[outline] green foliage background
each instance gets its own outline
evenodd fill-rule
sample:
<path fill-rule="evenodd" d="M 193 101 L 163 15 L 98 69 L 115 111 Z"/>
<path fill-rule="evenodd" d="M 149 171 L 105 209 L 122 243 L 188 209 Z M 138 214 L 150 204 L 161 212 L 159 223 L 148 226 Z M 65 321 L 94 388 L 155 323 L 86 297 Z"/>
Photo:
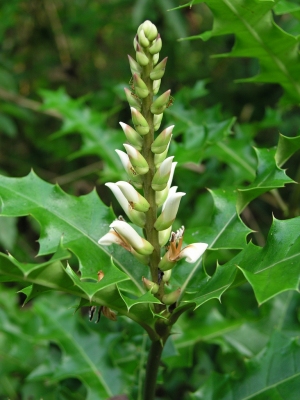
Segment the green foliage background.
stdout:
<path fill-rule="evenodd" d="M 171 88 L 176 100 L 166 113 L 164 124 L 175 124 L 174 139 L 170 152 L 178 162 L 174 183 L 187 194 L 182 201 L 177 224 L 187 226 L 186 240 L 190 243 L 195 236 L 211 245 L 205 262 L 191 271 L 182 263 L 174 274 L 175 285 L 187 288 L 185 302 L 198 306 L 181 316 L 164 352 L 157 397 L 163 399 L 258 399 L 298 399 L 299 375 L 299 210 L 300 190 L 292 181 L 299 181 L 299 124 L 300 78 L 299 69 L 300 5 L 299 0 L 211 0 L 180 3 L 175 0 L 138 1 L 54 0 L 32 1 L 12 0 L 1 3 L 0 108 L 0 156 L 2 217 L 0 221 L 0 246 L 13 255 L 1 254 L 0 329 L 0 399 L 106 399 L 122 393 L 133 399 L 140 398 L 143 379 L 143 366 L 148 345 L 143 328 L 120 316 L 116 324 L 102 318 L 99 325 L 89 323 L 85 307 L 74 314 L 78 302 L 73 295 L 81 298 L 81 306 L 92 299 L 97 303 L 117 298 L 114 310 L 132 309 L 132 318 L 140 322 L 144 316 L 151 334 L 152 317 L 146 303 L 156 301 L 149 297 L 133 301 L 125 292 L 140 296 L 140 270 L 130 271 L 131 259 L 116 249 L 111 250 L 117 265 L 110 265 L 111 279 L 122 291 L 122 301 L 110 287 L 95 287 L 88 281 L 80 281 L 74 271 L 80 269 L 83 278 L 92 279 L 100 268 L 91 261 L 95 257 L 100 263 L 110 263 L 108 254 L 100 253 L 95 243 L 106 230 L 112 211 L 100 203 L 96 192 L 107 207 L 112 203 L 117 215 L 117 205 L 105 186 L 104 182 L 125 179 L 114 150 L 121 147 L 124 139 L 118 121 L 128 122 L 130 117 L 123 90 L 131 76 L 125 55 L 133 54 L 132 41 L 138 25 L 148 18 L 156 24 L 163 39 L 163 56 L 169 56 L 163 89 Z M 64 232 L 63 242 L 73 253 L 67 269 L 61 266 L 70 255 L 61 247 L 57 248 L 60 238 L 59 225 Z M 56 211 L 59 203 L 73 211 L 66 222 Z M 23 196 L 32 191 L 36 187 L 35 204 L 23 203 Z M 63 190 L 42 181 L 30 172 L 31 168 L 45 181 L 59 184 Z M 70 295 L 45 291 L 52 288 L 68 291 Z M 33 300 L 20 308 L 26 297 Z M 135 284 L 128 283 L 128 273 Z"/>

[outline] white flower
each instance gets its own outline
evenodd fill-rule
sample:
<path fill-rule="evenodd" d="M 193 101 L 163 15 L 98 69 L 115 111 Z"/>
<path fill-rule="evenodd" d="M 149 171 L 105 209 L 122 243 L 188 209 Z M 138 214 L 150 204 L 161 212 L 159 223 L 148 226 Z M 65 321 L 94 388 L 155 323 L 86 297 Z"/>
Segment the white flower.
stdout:
<path fill-rule="evenodd" d="M 179 206 L 181 198 L 186 194 L 182 192 L 175 193 L 177 192 L 171 192 L 168 196 L 166 202 L 164 203 L 162 212 L 155 222 L 154 227 L 159 231 L 164 230 L 170 227 L 175 219 Z"/>

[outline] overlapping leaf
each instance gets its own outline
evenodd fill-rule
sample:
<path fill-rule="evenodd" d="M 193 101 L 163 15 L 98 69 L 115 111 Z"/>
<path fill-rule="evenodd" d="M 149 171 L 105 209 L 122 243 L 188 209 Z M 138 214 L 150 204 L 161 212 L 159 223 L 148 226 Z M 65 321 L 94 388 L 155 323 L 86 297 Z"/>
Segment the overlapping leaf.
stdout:
<path fill-rule="evenodd" d="M 241 379 L 233 379 L 229 375 L 225 376 L 213 373 L 206 383 L 195 393 L 190 398 L 194 400 L 207 400 L 252 399 L 259 400 L 268 399 L 272 400 L 279 399 L 297 399 L 299 395 L 300 375 L 300 348 L 297 338 L 289 338 L 275 331 L 266 347 L 256 356 L 249 361 L 245 363 L 245 371 Z"/>
<path fill-rule="evenodd" d="M 258 75 L 240 81 L 257 82 L 265 82 L 281 84 L 285 91 L 285 103 L 299 104 L 300 98 L 299 53 L 299 36 L 293 36 L 285 32 L 274 22 L 271 10 L 278 1 L 244 0 L 191 0 L 186 6 L 205 2 L 214 14 L 214 20 L 213 29 L 196 36 L 191 37 L 188 39 L 200 39 L 207 40 L 215 36 L 235 34 L 235 43 L 231 53 L 220 55 L 223 57 L 253 57 L 259 59 L 260 67 L 260 71 Z"/>
<path fill-rule="evenodd" d="M 236 263 L 252 286 L 257 300 L 260 304 L 268 300 L 281 292 L 289 290 L 299 290 L 300 276 L 300 217 L 284 221 L 274 220 L 268 236 L 266 246 L 262 248 L 251 243 L 248 244 L 247 248 L 240 253 L 240 260 Z"/>

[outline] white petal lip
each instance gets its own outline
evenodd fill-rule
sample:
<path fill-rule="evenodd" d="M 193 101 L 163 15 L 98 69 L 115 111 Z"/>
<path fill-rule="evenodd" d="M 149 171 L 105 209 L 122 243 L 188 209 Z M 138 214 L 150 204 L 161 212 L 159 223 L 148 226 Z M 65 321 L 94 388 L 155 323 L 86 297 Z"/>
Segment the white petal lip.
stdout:
<path fill-rule="evenodd" d="M 111 230 L 112 231 L 110 231 L 98 240 L 98 243 L 101 245 L 107 246 L 112 244 L 114 243 L 119 244 L 123 243 L 122 242 L 120 238 L 115 232 Z"/>
<path fill-rule="evenodd" d="M 127 153 L 129 157 L 132 157 L 134 159 L 138 159 L 140 153 L 132 146 L 128 144 L 123 144 L 123 146 L 124 146 Z"/>
<path fill-rule="evenodd" d="M 195 263 L 202 255 L 206 250 L 208 246 L 208 244 L 204 243 L 194 243 L 187 246 L 181 251 L 179 255 L 179 259 L 184 258 L 189 263 Z"/>
<path fill-rule="evenodd" d="M 129 156 L 124 152 L 120 150 L 116 149 L 115 151 L 116 151 L 120 159 L 123 166 L 126 171 L 130 168 L 131 164 L 129 158 Z"/>
<path fill-rule="evenodd" d="M 169 221 L 174 220 L 176 217 L 180 202 L 181 198 L 186 194 L 183 192 L 177 192 L 175 193 L 171 193 L 168 197 L 164 205 L 163 215 L 163 219 Z M 175 187 L 174 187 L 174 188 L 178 189 Z"/>
<path fill-rule="evenodd" d="M 119 181 L 115 183 L 120 189 L 123 193 L 127 200 L 131 202 L 136 203 L 139 201 L 139 194 L 131 184 L 127 182 L 123 181 Z"/>
<path fill-rule="evenodd" d="M 114 183 L 108 182 L 109 183 L 105 183 L 105 186 L 109 187 L 112 192 L 123 209 L 126 214 L 128 214 L 129 205 L 128 201 L 124 195 L 121 190 L 117 185 L 118 184 Z"/>
<path fill-rule="evenodd" d="M 167 158 L 161 163 L 161 164 L 158 170 L 159 171 L 159 175 L 162 176 L 168 175 L 172 169 L 172 161 L 174 157 L 175 156 L 171 156 Z"/>
<path fill-rule="evenodd" d="M 126 242 L 130 244 L 139 254 L 146 255 L 151 254 L 153 251 L 153 246 L 147 241 L 140 236 L 139 235 L 129 224 L 123 221 L 117 220 L 115 220 L 110 226 L 110 228 L 113 228 L 118 234 L 124 238 Z"/>

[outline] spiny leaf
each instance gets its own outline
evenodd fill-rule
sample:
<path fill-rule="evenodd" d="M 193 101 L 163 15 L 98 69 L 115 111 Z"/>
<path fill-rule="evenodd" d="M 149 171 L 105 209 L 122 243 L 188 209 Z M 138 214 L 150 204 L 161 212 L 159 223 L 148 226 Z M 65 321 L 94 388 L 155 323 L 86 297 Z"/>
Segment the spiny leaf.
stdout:
<path fill-rule="evenodd" d="M 229 376 L 222 376 L 214 372 L 206 383 L 195 393 L 190 398 L 194 400 L 228 400 L 235 399 L 244 400 L 249 399 L 261 400 L 268 399 L 272 400 L 279 399 L 297 399 L 299 396 L 300 374 L 300 350 L 298 338 L 289 338 L 275 331 L 266 347 L 256 356 L 249 361 L 245 363 L 245 371 L 241 379 L 235 379 Z"/>
<path fill-rule="evenodd" d="M 97 271 L 102 270 L 106 275 L 111 267 L 110 258 L 110 250 L 115 256 L 116 264 L 131 278 L 140 294 L 144 292 L 140 282 L 143 275 L 143 267 L 129 254 L 124 255 L 124 251 L 116 250 L 112 247 L 100 247 L 97 242 L 109 229 L 109 225 L 115 217 L 110 209 L 101 202 L 95 191 L 83 196 L 77 197 L 66 194 L 58 185 L 52 185 L 42 180 L 32 172 L 27 176 L 22 178 L 11 178 L 0 176 L 0 196 L 2 201 L 1 216 L 18 216 L 31 215 L 40 223 L 41 229 L 39 242 L 40 246 L 39 255 L 51 254 L 55 252 L 58 244 L 63 236 L 63 245 L 70 250 L 79 258 L 81 278 L 97 279 Z"/>
<path fill-rule="evenodd" d="M 191 230 L 187 229 L 185 233 L 185 239 L 187 243 L 200 242 L 208 243 L 211 250 L 226 249 L 243 249 L 246 245 L 246 236 L 252 231 L 245 226 L 239 217 L 236 211 L 236 195 L 233 191 L 218 190 L 210 191 L 213 198 L 214 204 L 214 210 L 211 225 Z M 204 271 L 202 267 L 202 258 L 191 269 L 191 265 L 186 263 L 179 264 L 174 270 L 172 276 L 179 284 L 182 289 L 182 295 L 186 290 L 194 294 L 188 299 L 193 302 L 192 297 L 197 298 L 199 293 L 202 297 L 197 300 L 199 305 L 212 298 L 219 298 L 225 289 L 224 288 L 230 286 L 234 277 L 236 269 L 226 271 L 224 276 L 221 266 L 217 271 L 215 278 L 208 284 L 210 278 Z M 199 292 L 194 289 L 201 288 Z"/>
<path fill-rule="evenodd" d="M 290 183 L 295 182 L 287 176 L 284 170 L 280 169 L 276 164 L 275 159 L 276 149 L 255 149 L 256 153 L 257 153 L 258 163 L 256 178 L 250 185 L 245 188 L 238 190 L 237 209 L 239 213 L 254 199 L 266 192 L 273 189 L 283 187 L 286 183 Z M 288 154 L 285 151 L 284 154 Z"/>
<path fill-rule="evenodd" d="M 29 297 L 26 302 L 47 290 L 55 290 L 65 292 L 84 299 L 82 305 L 87 305 L 91 304 L 99 305 L 103 305 L 117 311 L 120 315 L 124 315 L 140 324 L 148 333 L 151 337 L 155 337 L 154 328 L 154 320 L 153 315 L 147 303 L 137 301 L 129 311 L 117 287 L 116 283 L 112 283 L 116 278 L 121 281 L 126 279 L 126 275 L 119 271 L 113 271 L 107 275 L 108 279 L 108 286 L 105 282 L 105 279 L 99 282 L 81 282 L 74 272 L 73 273 L 69 267 L 67 272 L 65 268 L 59 260 L 45 262 L 40 264 L 32 264 L 20 263 L 11 256 L 0 253 L 0 276 L 2 281 L 21 281 L 34 284 L 21 291 Z"/>
<path fill-rule="evenodd" d="M 239 254 L 240 260 L 237 264 L 253 288 L 257 301 L 261 304 L 280 293 L 289 290 L 299 290 L 300 276 L 300 217 L 292 219 L 281 221 L 274 219 L 268 236 L 266 246 L 262 248 L 251 243 Z"/>
<path fill-rule="evenodd" d="M 300 136 L 294 137 L 287 137 L 283 135 L 280 134 L 279 139 L 279 141 L 276 153 L 275 158 L 277 165 L 282 166 L 296 151 L 300 149 Z"/>
<path fill-rule="evenodd" d="M 285 91 L 285 95 L 284 102 L 291 104 L 298 104 L 300 100 L 299 52 L 298 50 L 300 38 L 291 35 L 285 32 L 274 22 L 272 14 L 272 9 L 278 1 L 236 0 L 197 0 L 190 2 L 185 6 L 205 2 L 214 14 L 214 20 L 213 29 L 186 39 L 198 39 L 207 40 L 215 36 L 235 34 L 235 43 L 231 52 L 226 54 L 218 55 L 224 57 L 249 57 L 258 58 L 260 65 L 260 73 L 252 78 L 238 80 L 244 82 L 262 82 L 277 83 L 281 84 Z"/>

